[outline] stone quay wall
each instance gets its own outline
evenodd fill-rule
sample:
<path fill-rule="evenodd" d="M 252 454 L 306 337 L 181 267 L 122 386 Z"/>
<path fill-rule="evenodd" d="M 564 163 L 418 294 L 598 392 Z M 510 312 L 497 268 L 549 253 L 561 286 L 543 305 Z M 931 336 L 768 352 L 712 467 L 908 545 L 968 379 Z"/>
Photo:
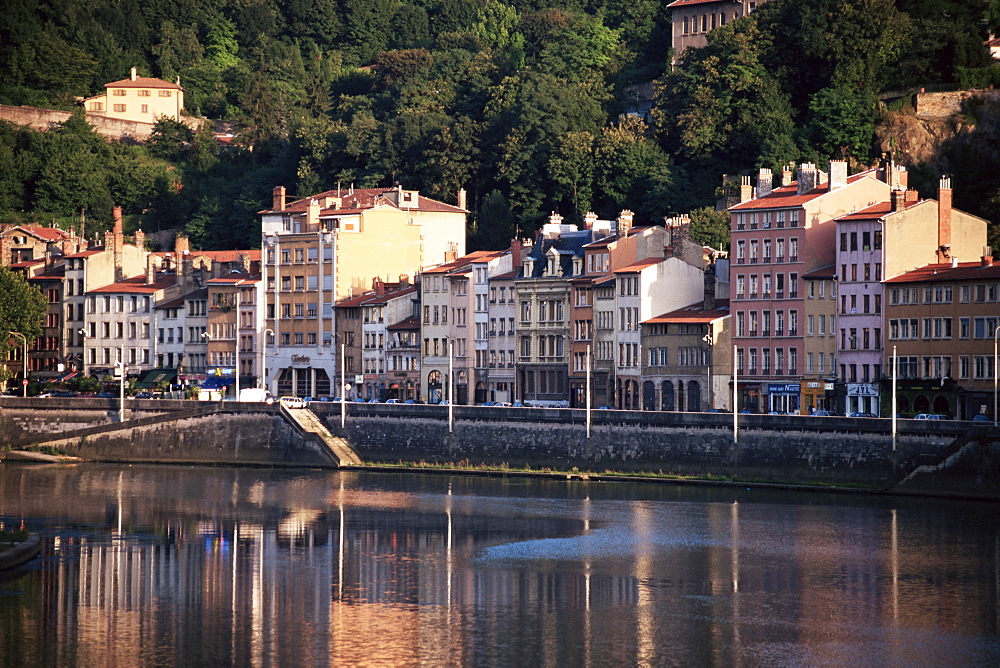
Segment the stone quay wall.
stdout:
<path fill-rule="evenodd" d="M 591 437 L 587 439 L 584 410 L 454 407 L 453 431 L 449 431 L 447 408 L 435 406 L 349 404 L 345 428 L 341 428 L 339 404 L 314 403 L 310 406 L 334 436 L 343 437 L 366 464 L 420 463 L 481 465 L 567 472 L 661 474 L 794 484 L 824 484 L 981 498 L 1000 499 L 1000 433 L 991 424 L 900 420 L 894 452 L 890 420 L 788 416 L 740 415 L 739 443 L 733 443 L 732 415 L 618 411 L 593 411 Z M 124 461 L 311 466 L 335 466 L 323 448 L 290 425 L 274 405 L 153 400 L 126 400 L 126 423 L 118 426 L 117 400 L 0 398 L 0 448 L 43 442 L 89 459 Z"/>

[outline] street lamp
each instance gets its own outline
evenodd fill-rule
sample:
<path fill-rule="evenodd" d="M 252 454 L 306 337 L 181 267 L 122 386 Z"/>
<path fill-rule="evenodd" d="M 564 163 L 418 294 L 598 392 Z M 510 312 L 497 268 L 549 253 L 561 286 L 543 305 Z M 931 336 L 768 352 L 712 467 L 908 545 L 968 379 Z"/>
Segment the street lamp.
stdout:
<path fill-rule="evenodd" d="M 998 361 L 1000 361 L 1000 345 L 998 345 L 998 341 L 1000 341 L 1000 324 L 995 328 L 994 335 L 994 362 L 993 366 L 994 384 L 994 404 L 993 408 L 994 422 L 995 427 L 998 423 Z"/>
<path fill-rule="evenodd" d="M 120 423 L 124 421 L 124 409 L 125 387 L 126 366 L 125 365 L 125 344 L 123 339 L 120 349 L 120 357 L 119 361 L 120 373 L 120 392 L 119 415 L 119 421 Z"/>
<path fill-rule="evenodd" d="M 274 336 L 274 331 L 269 328 L 262 331 L 263 338 L 262 345 L 263 353 L 261 357 L 261 365 L 260 384 L 264 390 L 268 390 L 267 375 L 267 356 L 268 336 Z"/>
<path fill-rule="evenodd" d="M 448 345 L 448 362 L 449 366 L 448 383 L 448 417 L 449 433 L 453 433 L 454 407 L 454 401 L 453 392 L 454 386 L 453 347 L 453 342 L 449 338 Z"/>
<path fill-rule="evenodd" d="M 81 347 L 83 348 L 81 355 L 81 373 L 83 378 L 87 378 L 86 357 L 86 345 L 85 343 L 87 335 L 86 330 L 81 328 L 77 331 L 81 337 L 82 341 Z"/>
<path fill-rule="evenodd" d="M 711 330 L 711 324 L 708 324 L 709 330 L 702 340 L 708 345 L 707 372 L 707 390 L 708 408 L 710 411 L 713 407 L 713 401 L 712 372 L 712 348 L 713 342 Z"/>
<path fill-rule="evenodd" d="M 585 364 L 586 368 L 586 433 L 588 441 L 591 437 L 591 430 L 592 418 L 591 411 L 592 407 L 591 392 L 591 344 L 587 344 Z"/>
<path fill-rule="evenodd" d="M 20 333 L 11 331 L 9 335 L 20 337 L 23 342 L 23 357 L 22 361 L 23 377 L 22 381 L 23 397 L 27 398 L 28 372 L 28 345 L 26 336 Z"/>

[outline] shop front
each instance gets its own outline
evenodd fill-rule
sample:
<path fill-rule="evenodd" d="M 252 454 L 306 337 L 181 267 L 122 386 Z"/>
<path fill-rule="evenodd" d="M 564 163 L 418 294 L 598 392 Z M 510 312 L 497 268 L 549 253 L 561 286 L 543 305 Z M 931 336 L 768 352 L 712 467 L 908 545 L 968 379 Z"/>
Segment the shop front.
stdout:
<path fill-rule="evenodd" d="M 834 394 L 835 384 L 832 382 L 818 380 L 816 381 L 808 381 L 802 384 L 801 414 L 811 414 L 816 411 L 822 410 L 833 411 L 835 404 L 835 398 Z"/>
<path fill-rule="evenodd" d="M 801 383 L 768 383 L 767 387 L 768 401 L 768 412 L 786 414 L 798 414 L 800 411 Z"/>
<path fill-rule="evenodd" d="M 857 413 L 866 413 L 880 416 L 880 394 L 878 385 L 870 383 L 847 383 L 846 388 L 847 393 L 846 402 L 846 414 Z"/>

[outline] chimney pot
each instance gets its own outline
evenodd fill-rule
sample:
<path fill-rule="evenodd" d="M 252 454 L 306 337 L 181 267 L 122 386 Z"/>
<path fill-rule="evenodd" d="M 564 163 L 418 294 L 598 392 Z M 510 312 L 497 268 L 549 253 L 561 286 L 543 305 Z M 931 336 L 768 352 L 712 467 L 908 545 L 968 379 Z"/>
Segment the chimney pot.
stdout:
<path fill-rule="evenodd" d="M 133 66 L 131 69 L 130 76 L 130 80 L 132 81 L 136 81 L 137 77 L 137 71 L 136 67 Z"/>
<path fill-rule="evenodd" d="M 770 194 L 773 188 L 773 178 L 772 171 L 768 168 L 760 168 L 759 170 L 757 183 L 756 194 L 758 198 L 764 197 Z"/>

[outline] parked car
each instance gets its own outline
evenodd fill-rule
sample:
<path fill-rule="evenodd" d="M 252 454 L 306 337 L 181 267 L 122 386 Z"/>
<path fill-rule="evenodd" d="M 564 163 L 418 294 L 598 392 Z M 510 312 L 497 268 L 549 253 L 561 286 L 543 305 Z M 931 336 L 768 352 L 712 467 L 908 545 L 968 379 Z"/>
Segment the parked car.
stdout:
<path fill-rule="evenodd" d="M 922 420 L 946 420 L 949 418 L 945 415 L 939 414 L 922 413 L 915 415 L 913 419 Z"/>
<path fill-rule="evenodd" d="M 496 406 L 496 402 L 490 401 L 488 401 L 481 404 L 480 405 L 484 407 L 489 407 Z"/>
<path fill-rule="evenodd" d="M 402 403 L 409 404 L 413 404 L 417 403 L 414 399 L 410 398 L 412 399 L 407 399 Z"/>
<path fill-rule="evenodd" d="M 306 403 L 302 398 L 291 396 L 283 396 L 279 398 L 279 403 L 287 408 L 306 408 Z"/>
<path fill-rule="evenodd" d="M 827 410 L 816 410 L 810 415 L 821 417 L 833 417 L 834 415 L 833 413 Z"/>
<path fill-rule="evenodd" d="M 372 397 L 374 398 L 369 399 L 367 403 L 373 404 L 377 403 L 381 403 L 381 401 L 376 397 Z"/>
<path fill-rule="evenodd" d="M 848 414 L 848 417 L 859 418 L 874 418 L 879 417 L 874 414 L 869 412 L 852 412 Z"/>
<path fill-rule="evenodd" d="M 992 419 L 987 415 L 983 413 L 980 413 L 975 415 L 972 419 L 973 422 L 992 422 Z"/>
<path fill-rule="evenodd" d="M 134 397 L 136 399 L 151 399 L 155 398 L 152 392 L 141 391 L 135 394 Z"/>
<path fill-rule="evenodd" d="M 385 403 L 388 404 L 397 404 L 402 403 L 402 401 L 398 399 L 394 398 L 389 398 L 391 399 L 387 399 Z"/>

